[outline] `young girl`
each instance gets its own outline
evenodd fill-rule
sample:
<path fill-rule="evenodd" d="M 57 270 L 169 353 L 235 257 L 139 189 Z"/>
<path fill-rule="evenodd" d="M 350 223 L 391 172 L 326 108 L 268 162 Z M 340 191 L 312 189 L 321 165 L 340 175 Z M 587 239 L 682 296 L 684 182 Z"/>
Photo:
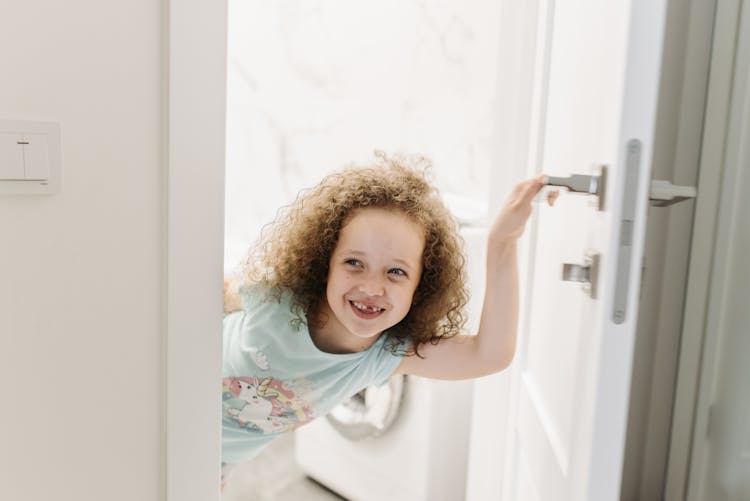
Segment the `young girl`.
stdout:
<path fill-rule="evenodd" d="M 228 465 L 249 460 L 273 439 L 329 412 L 335 405 L 368 386 L 384 383 L 392 374 L 407 374 L 451 380 L 479 377 L 503 370 L 510 364 L 515 350 L 519 300 L 516 243 L 532 210 L 531 201 L 543 185 L 541 176 L 518 184 L 488 232 L 486 289 L 478 335 L 461 334 L 465 319 L 462 310 L 467 301 L 465 262 L 458 226 L 418 167 L 426 161 L 380 156 L 372 167 L 346 169 L 328 177 L 279 213 L 274 224 L 264 231 L 239 280 L 225 282 L 225 312 L 223 339 L 223 462 Z"/>

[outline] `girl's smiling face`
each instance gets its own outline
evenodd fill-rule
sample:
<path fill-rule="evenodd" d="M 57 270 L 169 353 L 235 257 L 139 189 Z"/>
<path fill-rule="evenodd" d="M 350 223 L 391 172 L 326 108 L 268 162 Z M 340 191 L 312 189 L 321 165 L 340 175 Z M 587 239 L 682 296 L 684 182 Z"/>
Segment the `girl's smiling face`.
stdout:
<path fill-rule="evenodd" d="M 401 212 L 378 208 L 365 208 L 353 212 L 344 223 L 330 260 L 327 280 L 326 297 L 321 310 L 327 323 L 314 334 L 317 343 L 329 351 L 346 352 L 360 351 L 372 345 L 381 333 L 401 321 L 409 312 L 422 270 L 422 255 L 425 241 L 423 228 Z"/>

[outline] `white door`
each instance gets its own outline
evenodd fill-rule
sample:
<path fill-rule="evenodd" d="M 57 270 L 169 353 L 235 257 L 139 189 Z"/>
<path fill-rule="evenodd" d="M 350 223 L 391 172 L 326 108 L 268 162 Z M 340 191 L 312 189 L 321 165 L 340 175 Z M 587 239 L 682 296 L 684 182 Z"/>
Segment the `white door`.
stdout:
<path fill-rule="evenodd" d="M 631 365 L 638 305 L 656 104 L 658 94 L 665 0 L 611 0 L 539 1 L 535 108 L 531 141 L 531 170 L 555 176 L 597 175 L 595 166 L 608 166 L 603 210 L 598 210 L 594 195 L 563 193 L 553 209 L 541 203 L 530 227 L 528 253 L 524 255 L 526 273 L 521 338 L 512 381 L 513 404 L 503 499 L 523 501 L 602 501 L 619 499 Z M 599 255 L 598 276 L 591 278 L 596 297 L 591 297 L 581 284 L 561 280 L 564 263 L 583 265 L 586 251 Z"/>

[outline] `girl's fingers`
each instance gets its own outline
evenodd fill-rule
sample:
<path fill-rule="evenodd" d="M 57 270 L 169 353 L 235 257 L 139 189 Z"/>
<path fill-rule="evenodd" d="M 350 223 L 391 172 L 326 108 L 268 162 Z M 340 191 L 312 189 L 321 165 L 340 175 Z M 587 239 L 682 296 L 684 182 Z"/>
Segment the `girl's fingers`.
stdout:
<path fill-rule="evenodd" d="M 556 191 L 552 191 L 548 192 L 546 196 L 547 202 L 550 207 L 553 206 L 560 193 L 558 190 L 554 190 Z"/>
<path fill-rule="evenodd" d="M 522 184 L 523 188 L 521 194 L 522 202 L 530 204 L 533 199 L 539 192 L 544 186 L 542 179 L 542 175 L 528 180 Z"/>
<path fill-rule="evenodd" d="M 513 204 L 524 205 L 532 203 L 534 199 L 545 186 L 546 175 L 541 175 L 536 177 L 528 179 L 517 184 L 513 190 L 509 202 Z M 559 195 L 559 190 L 555 190 L 545 195 L 548 204 L 552 206 Z"/>

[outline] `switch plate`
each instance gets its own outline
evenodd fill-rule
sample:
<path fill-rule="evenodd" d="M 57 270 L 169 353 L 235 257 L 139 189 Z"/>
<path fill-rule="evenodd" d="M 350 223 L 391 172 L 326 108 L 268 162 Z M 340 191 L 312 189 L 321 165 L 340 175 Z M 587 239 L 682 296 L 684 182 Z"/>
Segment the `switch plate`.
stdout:
<path fill-rule="evenodd" d="M 31 180 L 42 181 L 49 180 L 50 176 L 49 144 L 47 138 L 48 134 L 34 134 L 28 133 L 24 135 L 23 145 L 24 155 L 24 172 L 26 180 Z"/>
<path fill-rule="evenodd" d="M 61 168 L 60 123 L 17 120 L 0 120 L 0 195 L 15 194 L 19 195 L 52 194 L 59 192 L 61 184 Z"/>
<path fill-rule="evenodd" d="M 23 146 L 18 144 L 23 138 L 23 134 L 0 132 L 0 180 L 24 180 L 25 176 Z"/>

